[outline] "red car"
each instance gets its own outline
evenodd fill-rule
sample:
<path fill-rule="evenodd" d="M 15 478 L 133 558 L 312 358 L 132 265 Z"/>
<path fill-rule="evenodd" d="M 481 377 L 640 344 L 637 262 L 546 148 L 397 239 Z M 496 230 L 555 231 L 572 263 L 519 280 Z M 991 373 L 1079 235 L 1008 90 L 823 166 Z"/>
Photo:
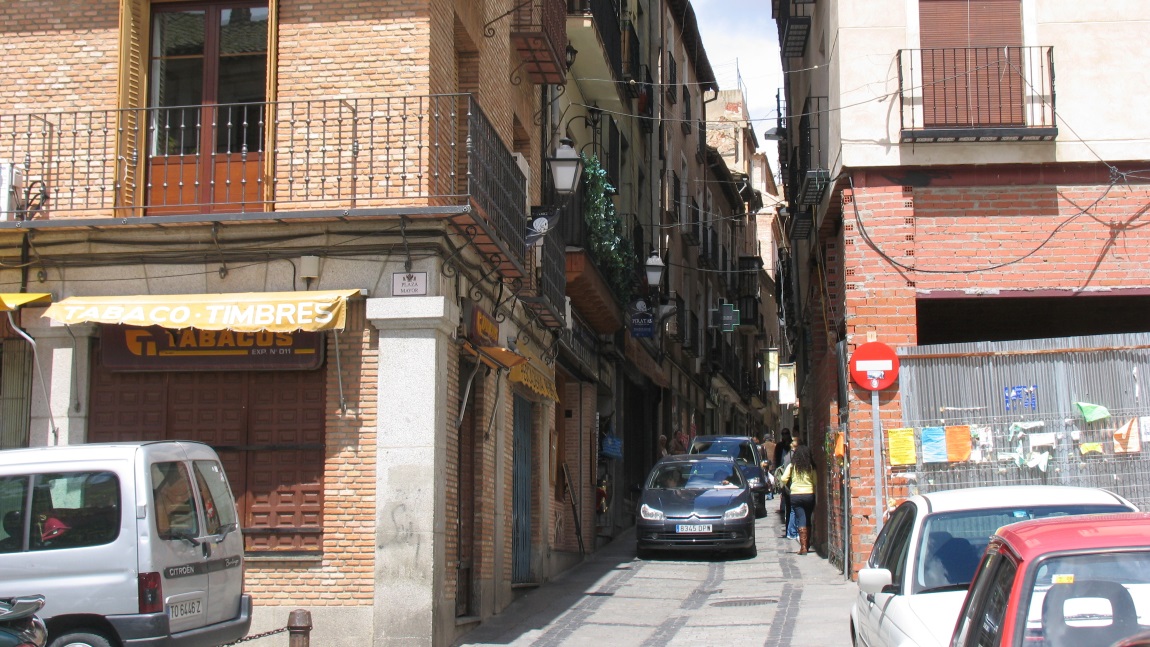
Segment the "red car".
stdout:
<path fill-rule="evenodd" d="M 1107 647 L 1150 630 L 1150 513 L 1113 514 L 1051 518 L 1005 525 L 991 538 L 967 594 L 951 643 L 952 647 L 996 646 L 1011 647 Z"/>

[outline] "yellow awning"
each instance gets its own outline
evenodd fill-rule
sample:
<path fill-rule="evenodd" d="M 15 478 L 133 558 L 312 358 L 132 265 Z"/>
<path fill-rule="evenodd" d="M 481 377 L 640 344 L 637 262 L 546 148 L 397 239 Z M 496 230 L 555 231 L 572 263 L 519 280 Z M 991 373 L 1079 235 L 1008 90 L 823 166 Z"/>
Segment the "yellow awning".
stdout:
<path fill-rule="evenodd" d="M 0 311 L 13 311 L 26 304 L 49 299 L 51 298 L 51 293 L 0 293 Z"/>
<path fill-rule="evenodd" d="M 539 395 L 554 401 L 560 401 L 557 392 L 553 379 L 541 368 L 537 366 L 538 360 L 528 353 L 529 361 L 513 368 L 508 376 L 510 381 L 522 384 Z"/>
<path fill-rule="evenodd" d="M 464 342 L 464 349 L 470 354 L 477 357 L 486 365 L 493 369 L 507 369 L 515 367 L 528 361 L 526 357 L 509 348 L 493 346 L 484 346 L 476 347 L 470 342 Z"/>
<path fill-rule="evenodd" d="M 106 297 L 70 297 L 52 304 L 44 315 L 67 325 L 88 322 L 142 326 L 159 326 L 171 329 L 193 328 L 212 330 L 291 332 L 296 330 L 319 331 L 345 328 L 346 300 L 361 291 L 354 289 L 343 290 L 252 293 L 153 295 Z"/>

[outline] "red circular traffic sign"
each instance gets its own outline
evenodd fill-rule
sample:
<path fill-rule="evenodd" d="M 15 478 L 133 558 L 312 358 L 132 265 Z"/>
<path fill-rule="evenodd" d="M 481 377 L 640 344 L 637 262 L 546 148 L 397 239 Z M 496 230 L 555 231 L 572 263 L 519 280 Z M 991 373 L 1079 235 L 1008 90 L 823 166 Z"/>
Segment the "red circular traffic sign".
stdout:
<path fill-rule="evenodd" d="M 899 360 L 893 348 L 881 342 L 867 342 L 856 348 L 849 361 L 849 369 L 852 380 L 862 388 L 874 391 L 886 389 L 893 384 L 897 377 L 899 369 Z"/>

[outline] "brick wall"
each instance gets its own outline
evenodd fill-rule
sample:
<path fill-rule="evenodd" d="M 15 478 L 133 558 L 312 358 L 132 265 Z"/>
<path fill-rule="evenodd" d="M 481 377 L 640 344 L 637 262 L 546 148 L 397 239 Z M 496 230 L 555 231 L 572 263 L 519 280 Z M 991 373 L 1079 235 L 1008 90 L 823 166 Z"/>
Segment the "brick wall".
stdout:
<path fill-rule="evenodd" d="M 259 605 L 304 604 L 310 606 L 370 604 L 374 593 L 374 571 L 376 400 L 378 368 L 378 335 L 374 327 L 366 323 L 364 301 L 352 301 L 348 303 L 347 328 L 340 334 L 338 348 L 333 333 L 327 337 L 327 408 L 323 514 L 324 544 L 319 561 L 301 560 L 247 561 L 244 585 Z M 335 357 L 338 352 L 342 373 L 343 394 L 348 408 L 346 416 L 340 413 L 340 391 Z"/>
<path fill-rule="evenodd" d="M 118 19 L 119 13 L 117 0 L 7 0 L 0 5 L 0 55 L 5 67 L 4 83 L 0 87 L 0 105 L 6 113 L 56 110 L 109 109 L 116 107 L 119 50 Z"/>
<path fill-rule="evenodd" d="M 952 169 L 942 181 L 918 188 L 894 184 L 874 174 L 855 174 L 856 189 L 842 192 L 842 285 L 849 352 L 865 341 L 867 332 L 876 331 L 878 340 L 894 347 L 917 344 L 915 297 L 923 291 L 988 292 L 1003 290 L 1090 290 L 1149 288 L 1150 234 L 1136 225 L 1150 200 L 1150 185 L 1134 183 L 1105 184 L 1095 178 L 1106 176 L 1104 169 L 1063 169 L 1064 184 L 1042 184 L 1035 174 L 996 174 L 977 169 Z M 857 571 L 867 557 L 875 536 L 874 459 L 869 391 L 850 386 L 850 396 L 851 536 L 851 562 Z M 809 409 L 816 425 L 833 420 L 835 394 L 826 386 L 837 381 L 832 354 L 816 355 L 814 375 L 819 400 Z M 897 388 L 881 392 L 880 418 L 883 429 L 902 426 L 901 404 Z M 886 479 L 888 503 L 908 496 L 904 484 Z M 862 237 L 864 230 L 886 259 Z"/>

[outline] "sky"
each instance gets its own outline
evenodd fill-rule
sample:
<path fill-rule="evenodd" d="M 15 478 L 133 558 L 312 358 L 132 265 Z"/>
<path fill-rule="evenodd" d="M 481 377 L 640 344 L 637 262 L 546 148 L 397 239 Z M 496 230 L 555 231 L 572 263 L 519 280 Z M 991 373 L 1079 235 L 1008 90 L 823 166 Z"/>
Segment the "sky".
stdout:
<path fill-rule="evenodd" d="M 746 92 L 749 111 L 761 149 L 775 149 L 776 142 L 762 140 L 763 132 L 776 125 L 776 93 L 783 85 L 776 26 L 771 17 L 771 0 L 692 0 L 706 52 L 721 90 L 737 89 L 740 77 Z"/>

